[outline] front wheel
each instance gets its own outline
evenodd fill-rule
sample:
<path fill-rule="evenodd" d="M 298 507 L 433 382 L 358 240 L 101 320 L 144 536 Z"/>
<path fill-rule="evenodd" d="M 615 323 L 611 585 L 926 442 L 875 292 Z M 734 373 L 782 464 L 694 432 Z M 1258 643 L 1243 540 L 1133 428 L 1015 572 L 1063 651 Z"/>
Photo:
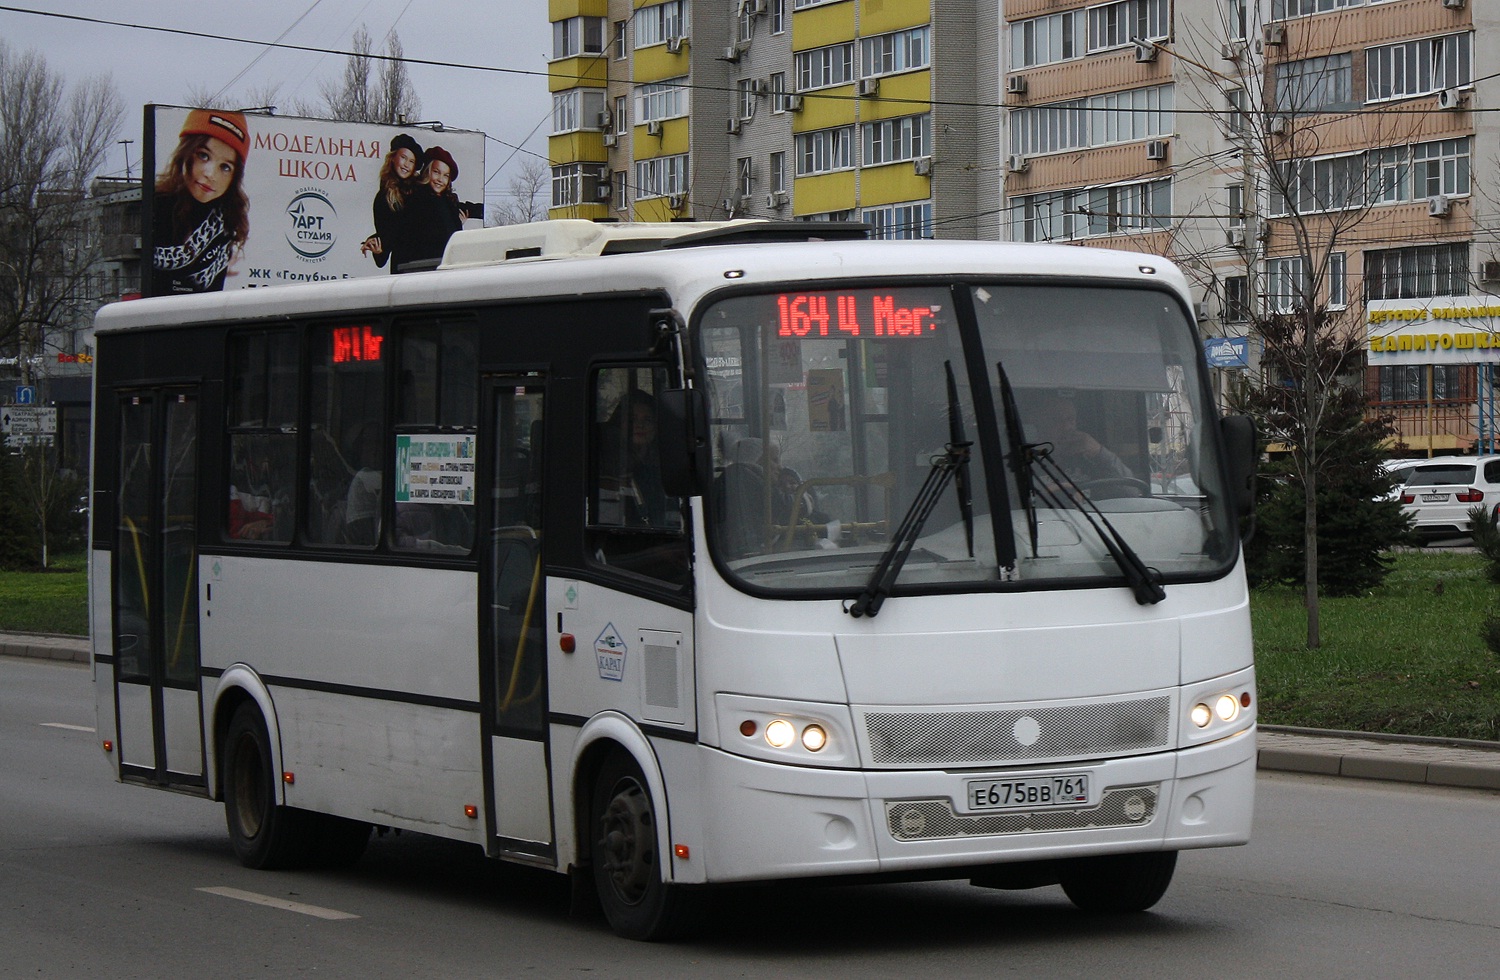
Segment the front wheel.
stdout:
<path fill-rule="evenodd" d="M 633 760 L 618 751 L 607 758 L 595 779 L 590 805 L 591 861 L 596 892 L 610 926 L 623 938 L 652 941 L 680 936 L 696 925 L 700 904 L 690 902 L 682 887 L 664 882 L 654 803 L 644 776 Z"/>
<path fill-rule="evenodd" d="M 1061 887 L 1073 904 L 1083 911 L 1112 914 L 1139 912 L 1150 908 L 1162 898 L 1171 882 L 1177 859 L 1177 851 L 1161 851 L 1076 859 L 1062 862 L 1058 870 Z"/>
<path fill-rule="evenodd" d="M 254 703 L 246 702 L 235 711 L 227 730 L 221 775 L 227 827 L 235 853 L 244 866 L 257 869 L 296 868 L 307 863 L 316 839 L 313 814 L 275 803 L 277 788 L 268 733 L 259 709 Z"/>

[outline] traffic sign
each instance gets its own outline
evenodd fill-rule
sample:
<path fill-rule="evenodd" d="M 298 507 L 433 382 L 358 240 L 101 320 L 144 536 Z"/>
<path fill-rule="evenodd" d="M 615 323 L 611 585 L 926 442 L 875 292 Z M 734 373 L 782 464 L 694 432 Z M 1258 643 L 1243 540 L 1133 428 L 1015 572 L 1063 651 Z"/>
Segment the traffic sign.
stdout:
<path fill-rule="evenodd" d="M 18 405 L 31 405 L 35 404 L 36 398 L 36 390 L 35 386 L 29 385 L 18 385 L 15 390 L 15 403 Z"/>
<path fill-rule="evenodd" d="M 0 406 L 0 430 L 4 434 L 6 444 L 11 447 L 39 444 L 49 445 L 53 443 L 56 431 L 57 408 L 31 405 Z"/>

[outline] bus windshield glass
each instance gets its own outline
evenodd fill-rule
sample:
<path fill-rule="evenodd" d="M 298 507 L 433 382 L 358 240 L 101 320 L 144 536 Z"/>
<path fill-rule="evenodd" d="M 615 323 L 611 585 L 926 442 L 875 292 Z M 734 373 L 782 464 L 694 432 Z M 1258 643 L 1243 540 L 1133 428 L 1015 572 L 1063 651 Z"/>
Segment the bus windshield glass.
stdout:
<path fill-rule="evenodd" d="M 995 281 L 743 294 L 718 300 L 699 318 L 699 345 L 708 389 L 715 470 L 706 513 L 711 547 L 729 578 L 752 592 L 853 596 L 868 586 L 901 537 L 907 546 L 891 583 L 891 594 L 975 589 L 1117 585 L 1126 579 L 1121 550 L 1162 584 L 1225 573 L 1236 554 L 1235 530 L 1219 470 L 1216 415 L 1208 401 L 1197 340 L 1181 304 L 1167 291 L 1108 285 L 1013 283 Z"/>

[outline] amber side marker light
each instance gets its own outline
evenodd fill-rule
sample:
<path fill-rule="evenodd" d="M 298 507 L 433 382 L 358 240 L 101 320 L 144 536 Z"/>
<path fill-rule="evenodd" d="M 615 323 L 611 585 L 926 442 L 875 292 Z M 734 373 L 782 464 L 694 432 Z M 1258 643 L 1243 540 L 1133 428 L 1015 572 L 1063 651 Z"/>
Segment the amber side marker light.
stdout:
<path fill-rule="evenodd" d="M 287 785 L 295 785 L 295 773 L 288 771 L 282 773 L 283 782 Z"/>
<path fill-rule="evenodd" d="M 478 810 L 477 806 L 470 804 L 464 806 L 464 813 L 467 818 L 472 819 L 477 819 Z"/>
<path fill-rule="evenodd" d="M 112 740 L 103 740 L 102 743 L 103 750 L 107 753 L 112 753 L 113 749 L 113 744 Z"/>
<path fill-rule="evenodd" d="M 673 850 L 676 857 L 682 860 L 688 860 L 690 857 L 690 849 L 688 845 L 682 844 L 675 844 Z"/>

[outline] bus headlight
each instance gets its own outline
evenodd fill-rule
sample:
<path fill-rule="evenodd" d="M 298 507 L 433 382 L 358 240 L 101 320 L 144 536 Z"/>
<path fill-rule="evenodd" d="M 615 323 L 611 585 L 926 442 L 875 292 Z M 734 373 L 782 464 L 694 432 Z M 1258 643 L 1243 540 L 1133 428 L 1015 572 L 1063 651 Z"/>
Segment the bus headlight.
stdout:
<path fill-rule="evenodd" d="M 1208 726 L 1212 719 L 1212 713 L 1207 704 L 1201 703 L 1197 703 L 1191 710 L 1190 717 L 1194 725 L 1200 728 L 1204 728 Z"/>
<path fill-rule="evenodd" d="M 819 752 L 827 743 L 827 734 L 821 726 L 814 724 L 808 726 L 803 730 L 801 739 L 803 747 L 810 752 Z"/>
<path fill-rule="evenodd" d="M 1215 713 L 1221 721 L 1226 722 L 1234 721 L 1239 712 L 1239 703 L 1233 695 L 1223 694 L 1216 700 L 1214 708 Z"/>
<path fill-rule="evenodd" d="M 766 742 L 775 748 L 782 749 L 791 745 L 796 737 L 795 728 L 791 723 L 783 719 L 775 719 L 766 726 L 765 733 Z"/>

